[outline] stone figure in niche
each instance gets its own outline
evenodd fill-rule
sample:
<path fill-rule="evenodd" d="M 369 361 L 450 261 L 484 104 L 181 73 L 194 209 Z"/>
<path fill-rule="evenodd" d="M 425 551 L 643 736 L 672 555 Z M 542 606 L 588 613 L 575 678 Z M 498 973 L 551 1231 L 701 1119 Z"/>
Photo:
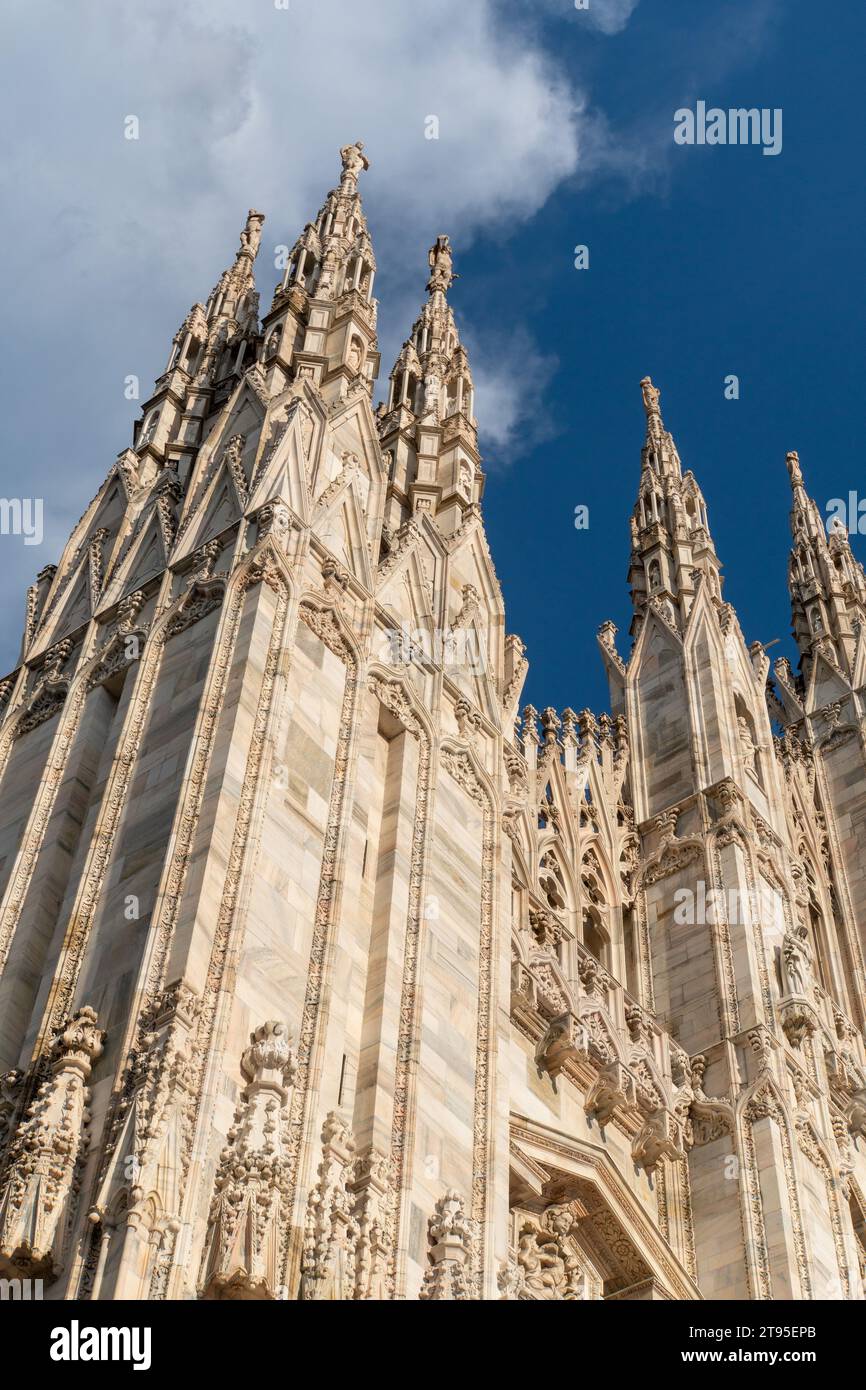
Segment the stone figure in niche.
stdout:
<path fill-rule="evenodd" d="M 356 337 L 351 340 L 348 357 L 348 364 L 352 372 L 357 373 L 360 369 L 362 361 L 362 352 L 361 345 Z"/>
<path fill-rule="evenodd" d="M 525 1287 L 536 1299 L 572 1301 L 583 1298 L 585 1294 L 585 1281 L 579 1259 L 564 1243 L 574 1227 L 574 1217 L 568 1206 L 550 1207 L 543 1215 L 539 1226 L 529 1223 L 522 1230 L 518 1241 L 517 1261 L 524 1274 Z"/>
<path fill-rule="evenodd" d="M 811 978 L 811 952 L 806 926 L 801 924 L 792 931 L 787 931 L 783 939 L 783 953 L 788 990 L 791 995 L 805 997 Z"/>
<path fill-rule="evenodd" d="M 737 720 L 740 746 L 746 769 L 756 774 L 757 770 L 756 763 L 756 751 L 753 740 L 751 728 L 748 719 L 741 714 Z"/>

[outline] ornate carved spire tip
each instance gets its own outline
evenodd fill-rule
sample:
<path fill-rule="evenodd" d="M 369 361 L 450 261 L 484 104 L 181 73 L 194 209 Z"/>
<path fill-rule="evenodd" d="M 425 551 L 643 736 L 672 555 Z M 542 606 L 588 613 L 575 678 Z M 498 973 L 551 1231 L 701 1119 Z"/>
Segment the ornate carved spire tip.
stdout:
<path fill-rule="evenodd" d="M 258 251 L 261 238 L 262 226 L 265 220 L 265 215 L 254 209 L 249 209 L 245 225 L 240 237 L 239 255 L 248 254 L 254 259 Z"/>
<path fill-rule="evenodd" d="M 786 455 L 786 465 L 792 486 L 803 483 L 803 477 L 799 462 L 799 454 L 795 451 L 789 451 Z"/>
<path fill-rule="evenodd" d="M 660 415 L 660 390 L 654 386 L 650 377 L 646 376 L 640 382 L 642 393 L 644 407 L 648 418 Z"/>
<path fill-rule="evenodd" d="M 453 271 L 453 256 L 449 236 L 440 233 L 428 254 L 428 262 L 430 269 L 430 277 L 427 284 L 427 289 L 431 293 L 437 290 L 446 291 L 457 277 Z"/>
<path fill-rule="evenodd" d="M 356 179 L 359 172 L 367 170 L 370 162 L 364 152 L 363 141 L 357 141 L 341 148 L 340 155 L 342 166 L 342 178 L 344 182 L 349 179 Z"/>

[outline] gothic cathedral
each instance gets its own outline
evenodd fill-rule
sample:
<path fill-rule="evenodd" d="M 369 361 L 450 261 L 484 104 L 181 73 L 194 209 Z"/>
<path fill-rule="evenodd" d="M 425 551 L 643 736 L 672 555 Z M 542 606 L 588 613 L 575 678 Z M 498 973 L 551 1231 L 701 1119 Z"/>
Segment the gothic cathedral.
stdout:
<path fill-rule="evenodd" d="M 375 261 L 357 186 L 368 161 L 359 143 L 342 149 L 342 178 L 298 240 L 262 320 L 252 272 L 265 218 L 251 210 L 233 264 L 182 323 L 134 434 L 53 565 L 29 589 L 20 664 L 0 685 L 0 1277 L 39 1277 L 53 1299 L 862 1300 L 866 1258 L 866 581 L 842 527 L 827 533 L 792 452 L 790 592 L 800 671 L 746 642 L 722 586 L 704 498 L 663 423 L 657 388 L 641 382 L 647 427 L 631 533 L 632 642 L 626 659 L 610 621 L 598 631 L 612 713 L 520 707 L 528 660 L 512 633 L 485 534 L 472 376 L 448 300 L 453 255 L 444 235 L 430 249 L 427 295 L 377 409 Z"/>

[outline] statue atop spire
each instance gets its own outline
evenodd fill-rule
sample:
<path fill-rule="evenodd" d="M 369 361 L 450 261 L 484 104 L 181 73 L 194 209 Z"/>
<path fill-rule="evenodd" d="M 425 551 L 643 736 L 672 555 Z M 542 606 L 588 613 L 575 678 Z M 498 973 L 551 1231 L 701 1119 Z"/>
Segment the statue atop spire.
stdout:
<path fill-rule="evenodd" d="M 644 407 L 647 417 L 648 427 L 652 433 L 660 432 L 662 428 L 662 423 L 659 403 L 660 399 L 660 390 L 653 385 L 651 378 L 647 376 L 640 381 Z"/>
<path fill-rule="evenodd" d="M 341 182 L 345 185 L 350 181 L 355 182 L 359 173 L 369 168 L 369 160 L 363 152 L 364 148 L 363 142 L 357 141 L 341 148 L 340 153 L 342 164 L 342 177 Z"/>
<path fill-rule="evenodd" d="M 789 451 L 786 455 L 786 464 L 792 487 L 803 484 L 803 476 L 799 461 L 799 454 L 795 451 Z"/>
<path fill-rule="evenodd" d="M 456 277 L 453 271 L 453 259 L 449 236 L 441 234 L 437 238 L 434 246 L 430 248 L 428 255 L 428 262 L 431 272 L 427 285 L 428 292 L 439 290 L 446 292 Z"/>
<path fill-rule="evenodd" d="M 245 226 L 240 236 L 239 256 L 248 256 L 252 261 L 256 257 L 260 243 L 263 223 L 266 216 L 254 209 L 249 209 Z"/>

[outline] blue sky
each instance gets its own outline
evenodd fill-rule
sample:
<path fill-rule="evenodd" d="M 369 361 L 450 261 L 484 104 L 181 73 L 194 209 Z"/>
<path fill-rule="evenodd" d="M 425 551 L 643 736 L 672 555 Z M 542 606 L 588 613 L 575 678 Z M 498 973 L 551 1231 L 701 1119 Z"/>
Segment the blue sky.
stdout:
<path fill-rule="evenodd" d="M 618 36 L 581 45 L 571 23 L 548 21 L 549 42 L 572 46 L 625 138 L 670 139 L 673 110 L 703 97 L 709 105 L 783 108 L 783 152 L 774 158 L 753 147 L 673 147 L 634 191 L 615 178 L 562 187 L 501 249 L 479 242 L 459 266 L 463 274 L 452 297 L 473 323 L 501 313 L 496 254 L 533 272 L 520 280 L 520 311 L 556 364 L 538 405 L 550 419 L 551 435 L 488 481 L 485 509 L 493 552 L 507 599 L 509 624 L 531 644 L 527 696 L 536 704 L 603 706 L 607 685 L 593 647 L 597 626 L 609 616 L 620 626 L 620 651 L 628 653 L 628 518 L 636 493 L 644 422 L 638 381 L 646 373 L 661 387 L 664 420 L 706 495 L 713 537 L 724 565 L 726 598 L 735 605 L 747 640 L 783 638 L 772 654 L 793 653 L 786 583 L 789 493 L 785 451 L 798 449 L 809 488 L 821 506 L 854 488 L 866 497 L 866 472 L 853 440 L 863 401 L 864 273 L 863 269 L 864 183 L 856 171 L 851 135 L 863 122 L 855 70 L 864 46 L 863 7 L 796 3 L 769 9 L 761 39 L 740 62 L 732 43 L 724 62 L 715 42 L 723 9 L 733 30 L 752 5 L 640 4 Z M 590 270 L 574 272 L 570 250 L 579 242 L 590 247 Z M 726 401 L 722 383 L 729 372 L 739 375 L 740 399 Z M 573 506 L 590 506 L 589 530 L 574 530 Z M 866 541 L 852 539 L 857 558 L 866 559 Z"/>
<path fill-rule="evenodd" d="M 784 454 L 795 447 L 818 505 L 866 486 L 851 434 L 862 413 L 863 309 L 860 62 L 866 25 L 860 5 L 746 0 L 704 6 L 680 0 L 593 0 L 585 13 L 568 0 L 440 0 L 436 6 L 291 0 L 288 12 L 220 0 L 150 1 L 134 6 L 23 4 L 10 5 L 1 110 L 8 141 L 2 178 L 8 279 L 2 365 L 7 429 L 0 492 L 18 496 L 23 475 L 45 502 L 45 543 L 0 537 L 4 600 L 0 618 L 0 668 L 15 665 L 26 584 L 58 551 L 129 434 L 137 407 L 123 397 L 124 376 L 139 373 L 145 396 L 189 303 L 204 297 L 231 255 L 248 205 L 268 214 L 257 273 L 264 304 L 278 275 L 266 262 L 275 244 L 292 242 L 336 178 L 338 145 L 362 137 L 373 163 L 361 186 L 377 252 L 383 380 L 423 296 L 426 248 L 440 231 L 451 234 L 459 277 L 451 298 L 470 349 L 488 480 L 483 510 L 512 629 L 527 641 L 531 666 L 525 696 L 537 705 L 605 707 L 607 695 L 594 632 L 611 616 L 628 651 L 628 519 L 636 492 L 644 424 L 638 380 L 648 373 L 661 389 L 664 420 L 707 497 L 711 527 L 747 640 L 784 639 L 772 654 L 791 653 L 786 582 L 788 490 Z M 783 108 L 783 152 L 766 158 L 758 147 L 676 147 L 673 111 L 702 99 L 710 106 Z M 122 140 L 126 114 L 140 115 L 141 141 Z M 574 270 L 574 245 L 590 247 L 590 269 Z M 425 116 L 439 115 L 440 140 L 424 140 Z M 724 377 L 739 376 L 740 400 L 724 399 Z M 574 529 L 575 505 L 590 507 L 589 530 Z"/>

